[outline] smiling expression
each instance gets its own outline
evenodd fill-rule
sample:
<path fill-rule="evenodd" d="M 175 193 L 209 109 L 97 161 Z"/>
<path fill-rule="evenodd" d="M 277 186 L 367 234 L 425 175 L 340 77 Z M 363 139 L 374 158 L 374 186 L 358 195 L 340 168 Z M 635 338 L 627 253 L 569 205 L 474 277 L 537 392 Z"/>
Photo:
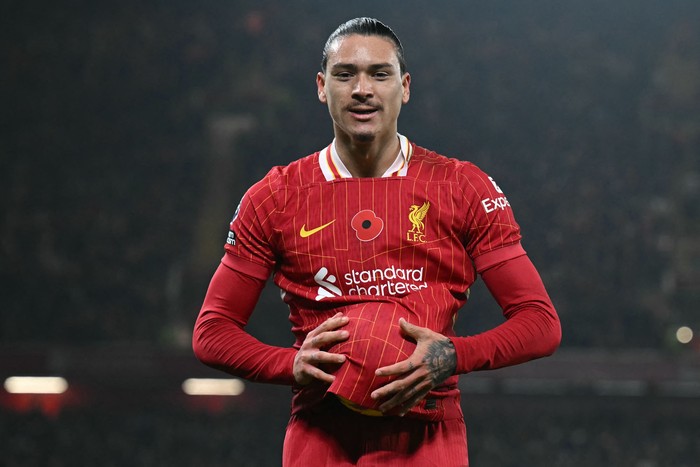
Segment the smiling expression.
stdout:
<path fill-rule="evenodd" d="M 394 44 L 389 40 L 379 36 L 348 35 L 337 39 L 329 51 L 326 70 L 317 74 L 317 83 L 319 100 L 327 105 L 334 124 L 334 131 L 337 138 L 349 139 L 359 143 L 369 143 L 378 138 L 395 138 L 399 113 L 402 105 L 408 102 L 410 94 L 410 77 L 408 73 L 401 74 L 400 67 Z"/>

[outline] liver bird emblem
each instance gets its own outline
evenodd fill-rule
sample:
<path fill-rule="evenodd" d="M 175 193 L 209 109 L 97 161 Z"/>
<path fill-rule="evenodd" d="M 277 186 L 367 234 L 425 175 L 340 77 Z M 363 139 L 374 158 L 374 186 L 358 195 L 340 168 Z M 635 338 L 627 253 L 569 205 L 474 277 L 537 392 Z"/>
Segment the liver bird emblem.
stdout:
<path fill-rule="evenodd" d="M 409 219 L 413 226 L 410 232 L 420 232 L 424 231 L 425 227 L 424 220 L 430 207 L 430 202 L 426 202 L 421 206 L 415 205 L 411 205 L 409 215 Z"/>

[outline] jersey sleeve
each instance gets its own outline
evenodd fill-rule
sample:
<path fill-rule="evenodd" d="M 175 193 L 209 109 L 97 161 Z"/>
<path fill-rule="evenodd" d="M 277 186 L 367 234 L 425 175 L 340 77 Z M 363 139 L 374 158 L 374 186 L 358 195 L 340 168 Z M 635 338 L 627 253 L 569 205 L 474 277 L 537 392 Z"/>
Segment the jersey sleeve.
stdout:
<path fill-rule="evenodd" d="M 493 266 L 482 273 L 482 278 L 493 296 L 502 309 L 506 321 L 497 327 L 474 336 L 452 338 L 457 354 L 457 368 L 456 373 L 461 374 L 477 370 L 494 369 L 517 364 L 552 354 L 561 342 L 561 330 L 559 318 L 538 273 L 529 258 L 525 254 Z"/>
<path fill-rule="evenodd" d="M 220 264 L 213 276 L 206 294 L 205 299 L 195 324 L 192 343 L 194 352 L 198 359 L 207 365 L 239 377 L 258 382 L 282 384 L 294 384 L 293 361 L 296 354 L 296 349 L 272 346 L 261 342 L 248 333 L 244 329 L 263 289 L 265 281 L 229 268 L 224 264 Z"/>
<path fill-rule="evenodd" d="M 476 166 L 470 163 L 466 163 L 461 173 L 462 177 L 463 195 L 468 209 L 465 221 L 466 235 L 466 248 L 467 252 L 474 262 L 477 272 L 481 273 L 494 265 L 509 259 L 526 254 L 520 243 L 521 237 L 520 228 L 515 219 L 510 203 L 501 189 L 493 179 Z"/>
<path fill-rule="evenodd" d="M 249 189 L 244 195 L 236 210 L 229 227 L 229 231 L 225 246 L 225 253 L 222 259 L 223 263 L 230 268 L 256 278 L 266 280 L 274 267 L 275 255 L 273 246 L 274 236 L 274 231 L 272 227 L 276 211 L 275 197 L 278 178 L 274 168 L 268 175 Z"/>

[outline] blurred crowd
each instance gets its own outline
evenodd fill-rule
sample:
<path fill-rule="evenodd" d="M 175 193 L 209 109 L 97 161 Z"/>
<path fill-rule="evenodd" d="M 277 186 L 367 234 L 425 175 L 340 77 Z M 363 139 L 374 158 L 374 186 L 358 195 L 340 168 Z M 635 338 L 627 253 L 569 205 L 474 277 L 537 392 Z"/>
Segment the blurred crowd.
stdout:
<path fill-rule="evenodd" d="M 465 401 L 471 465 L 480 466 L 516 467 L 527 466 L 588 467 L 592 465 L 623 467 L 695 467 L 700 456 L 698 413 L 679 401 L 650 401 L 646 399 L 557 399 L 532 397 L 508 398 L 483 396 Z M 276 406 L 264 415 L 246 409 L 217 413 L 193 413 L 177 408 L 78 411 L 67 410 L 48 420 L 41 415 L 0 412 L 0 435 L 3 463 L 7 467 L 60 466 L 192 466 L 199 465 L 216 466 L 263 467 L 280 465 L 282 439 L 288 414 Z"/>
<path fill-rule="evenodd" d="M 525 236 L 524 245 L 541 272 L 563 320 L 564 346 L 641 347 L 668 348 L 668 330 L 681 324 L 700 326 L 696 314 L 700 284 L 700 167 L 700 33 L 697 2 L 628 1 L 598 4 L 545 2 L 533 9 L 513 0 L 493 5 L 409 2 L 399 10 L 365 1 L 351 8 L 307 0 L 293 3 L 268 0 L 260 2 L 125 2 L 98 8 L 87 1 L 79 8 L 39 7 L 14 1 L 4 22 L 0 52 L 3 85 L 0 149 L 0 276 L 2 280 L 0 338 L 4 342 L 92 343 L 142 341 L 184 347 L 208 280 L 223 250 L 227 224 L 243 191 L 270 168 L 320 149 L 330 141 L 332 132 L 325 108 L 316 101 L 314 79 L 325 37 L 343 20 L 366 13 L 390 23 L 403 40 L 413 81 L 411 102 L 403 109 L 399 130 L 416 143 L 457 158 L 471 160 L 495 177 L 513 205 Z M 459 319 L 464 332 L 475 331 L 500 319 L 498 311 L 483 290 Z M 283 319 L 287 313 L 278 298 L 263 302 Z M 284 327 L 270 339 L 290 339 Z"/>
<path fill-rule="evenodd" d="M 325 38 L 342 21 L 361 14 L 379 17 L 393 27 L 404 42 L 413 94 L 400 119 L 400 131 L 418 144 L 456 158 L 471 160 L 491 174 L 505 191 L 524 232 L 524 246 L 542 274 L 563 322 L 563 347 L 678 349 L 672 332 L 682 324 L 700 331 L 700 16 L 700 2 L 647 0 L 559 2 L 425 2 L 406 0 L 400 6 L 362 0 L 349 5 L 321 1 L 239 0 L 229 2 L 72 2 L 72 8 L 10 1 L 0 22 L 0 230 L 0 341 L 4 345 L 89 345 L 142 343 L 185 348 L 209 278 L 222 254 L 229 221 L 243 192 L 271 168 L 325 147 L 333 134 L 326 109 L 317 101 L 314 80 Z M 283 398 L 268 409 L 197 413 L 173 406 L 129 409 L 68 408 L 52 416 L 0 410 L 0 458 L 4 466 L 153 465 L 278 466 L 288 400 Z M 569 397 L 553 398 L 465 397 L 471 457 L 474 466 L 580 466 L 679 467 L 697 465 L 700 434 L 696 401 Z M 251 332 L 268 343 L 290 344 L 286 310 L 273 286 L 268 287 L 250 326 Z M 478 332 L 503 318 L 479 282 L 457 324 L 459 333 Z"/>

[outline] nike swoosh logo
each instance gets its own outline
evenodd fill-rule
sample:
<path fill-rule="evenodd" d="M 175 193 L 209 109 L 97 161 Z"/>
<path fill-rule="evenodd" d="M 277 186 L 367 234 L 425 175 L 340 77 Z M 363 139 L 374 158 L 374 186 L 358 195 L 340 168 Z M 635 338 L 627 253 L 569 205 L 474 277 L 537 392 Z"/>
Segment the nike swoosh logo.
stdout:
<path fill-rule="evenodd" d="M 302 238 L 306 238 L 320 231 L 335 222 L 335 218 L 333 220 L 329 222 L 318 227 L 314 228 L 310 230 L 306 230 L 306 228 L 305 223 L 302 227 L 299 233 Z"/>

